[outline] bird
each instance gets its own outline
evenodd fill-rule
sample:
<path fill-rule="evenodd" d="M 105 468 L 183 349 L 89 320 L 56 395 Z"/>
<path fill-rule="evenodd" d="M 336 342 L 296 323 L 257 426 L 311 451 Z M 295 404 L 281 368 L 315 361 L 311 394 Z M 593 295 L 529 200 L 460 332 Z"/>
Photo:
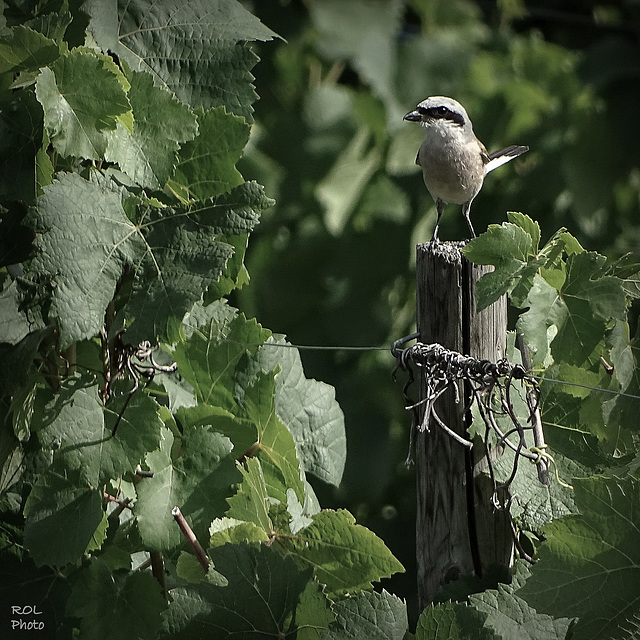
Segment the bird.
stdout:
<path fill-rule="evenodd" d="M 474 134 L 472 123 L 464 107 L 454 99 L 442 96 L 431 96 L 419 103 L 415 109 L 407 113 L 403 119 L 408 121 L 419 122 L 425 131 L 425 137 L 417 153 L 416 164 L 422 168 L 424 182 L 436 205 L 437 219 L 432 241 L 438 241 L 438 230 L 445 203 L 460 204 L 471 234 L 475 238 L 476 234 L 470 219 L 470 210 L 471 204 L 483 185 L 484 178 L 489 172 L 528 151 L 530 147 L 518 145 L 512 145 L 490 154 Z"/>

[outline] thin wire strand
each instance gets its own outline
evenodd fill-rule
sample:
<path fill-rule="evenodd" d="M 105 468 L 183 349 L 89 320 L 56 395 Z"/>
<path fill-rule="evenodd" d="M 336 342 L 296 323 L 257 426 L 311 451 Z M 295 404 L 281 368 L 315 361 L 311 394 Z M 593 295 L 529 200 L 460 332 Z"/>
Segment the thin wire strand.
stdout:
<path fill-rule="evenodd" d="M 278 343 L 274 342 L 256 343 L 245 343 L 238 341 L 232 341 L 237 344 L 248 347 L 260 347 L 264 346 L 288 348 L 295 348 L 299 350 L 338 351 L 390 351 L 390 347 L 386 346 L 344 346 L 334 345 L 330 346 L 316 345 L 300 345 L 289 343 Z M 591 386 L 578 383 L 559 380 L 527 373 L 527 377 L 540 381 L 576 387 L 587 390 L 606 393 L 612 395 L 625 397 L 636 400 L 640 400 L 640 395 L 632 394 L 625 392 Z"/>

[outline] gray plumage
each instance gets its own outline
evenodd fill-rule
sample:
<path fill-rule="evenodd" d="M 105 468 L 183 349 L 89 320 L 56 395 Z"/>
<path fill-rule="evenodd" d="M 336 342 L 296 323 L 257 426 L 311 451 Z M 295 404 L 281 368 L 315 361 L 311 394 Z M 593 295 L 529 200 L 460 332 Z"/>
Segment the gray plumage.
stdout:
<path fill-rule="evenodd" d="M 420 122 L 425 131 L 425 137 L 416 157 L 416 162 L 422 169 L 425 185 L 436 203 L 437 221 L 432 240 L 438 240 L 439 223 L 445 203 L 462 204 L 462 211 L 473 237 L 476 236 L 469 215 L 472 202 L 480 190 L 487 173 L 527 151 L 528 146 L 512 145 L 490 154 L 474 134 L 472 124 L 464 108 L 456 101 L 448 97 L 436 96 L 425 99 L 415 109 L 404 116 L 404 120 Z"/>

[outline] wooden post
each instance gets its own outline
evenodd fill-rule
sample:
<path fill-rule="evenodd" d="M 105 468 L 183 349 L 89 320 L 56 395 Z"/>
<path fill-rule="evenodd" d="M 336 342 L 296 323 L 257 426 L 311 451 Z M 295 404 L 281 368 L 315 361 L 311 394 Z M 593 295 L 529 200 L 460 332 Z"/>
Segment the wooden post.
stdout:
<path fill-rule="evenodd" d="M 417 550 L 418 596 L 421 610 L 429 604 L 442 586 L 462 576 L 473 574 L 480 576 L 491 565 L 509 566 L 512 553 L 512 542 L 508 515 L 503 512 L 494 512 L 489 502 L 492 489 L 484 483 L 474 481 L 475 463 L 482 459 L 483 452 L 470 451 L 458 443 L 432 421 L 429 431 L 416 434 L 417 487 Z M 496 361 L 506 355 L 506 297 L 478 314 L 475 308 L 475 286 L 478 279 L 491 268 L 471 264 L 460 252 L 461 244 L 431 242 L 417 246 L 417 327 L 423 344 L 438 343 L 448 349 L 480 359 Z M 466 439 L 472 413 L 464 410 L 469 406 L 470 392 L 461 383 L 458 390 L 460 402 L 455 403 L 455 394 L 451 388 L 436 403 L 435 408 L 443 422 Z M 421 386 L 421 398 L 425 396 L 424 382 Z"/>

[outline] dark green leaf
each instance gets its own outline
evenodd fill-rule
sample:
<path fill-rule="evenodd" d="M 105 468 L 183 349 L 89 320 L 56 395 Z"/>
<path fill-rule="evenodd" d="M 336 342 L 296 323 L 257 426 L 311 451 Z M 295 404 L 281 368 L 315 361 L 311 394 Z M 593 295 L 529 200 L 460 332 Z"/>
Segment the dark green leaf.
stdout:
<path fill-rule="evenodd" d="M 16 25 L 9 34 L 0 37 L 0 73 L 18 73 L 24 71 L 35 71 L 40 68 L 48 65 L 59 57 L 60 53 L 57 43 L 25 25 Z"/>
<path fill-rule="evenodd" d="M 175 169 L 180 143 L 193 139 L 197 130 L 196 117 L 187 106 L 181 103 L 167 90 L 154 86 L 152 77 L 147 73 L 133 73 L 128 77 L 131 87 L 127 95 L 131 104 L 134 120 L 132 133 L 119 122 L 116 130 L 108 135 L 108 146 L 105 153 L 105 159 L 118 163 L 123 171 L 139 184 L 154 189 L 158 189 L 163 187 Z"/>
<path fill-rule="evenodd" d="M 533 606 L 552 615 L 579 616 L 574 635 L 579 638 L 632 637 L 638 630 L 638 615 L 640 599 L 640 548 L 637 543 L 640 526 L 640 484 L 633 478 L 622 480 L 611 478 L 593 477 L 574 481 L 576 501 L 582 515 L 568 516 L 545 526 L 545 541 L 540 549 L 540 560 L 532 569 L 530 578 L 517 594 Z"/>
<path fill-rule="evenodd" d="M 465 604 L 451 602 L 425 608 L 418 620 L 415 636 L 416 640 L 468 640 L 472 638 L 476 640 L 492 640 L 498 637 L 488 629 L 482 627 L 487 617 L 475 609 Z"/>
<path fill-rule="evenodd" d="M 134 510 L 137 519 L 139 531 L 146 548 L 153 550 L 168 550 L 180 544 L 182 535 L 171 512 L 174 507 L 178 506 L 202 544 L 206 544 L 208 527 L 211 521 L 227 510 L 226 499 L 232 494 L 232 485 L 240 480 L 240 476 L 233 461 L 229 456 L 232 446 L 227 438 L 207 428 L 191 428 L 184 431 L 179 457 L 174 459 L 173 449 L 174 439 L 169 429 L 163 429 L 163 440 L 159 451 L 152 451 L 147 455 L 146 464 L 154 474 L 152 478 L 145 478 L 136 484 L 137 499 Z"/>
<path fill-rule="evenodd" d="M 321 630 L 326 628 L 333 617 L 330 612 L 329 602 L 318 584 L 312 581 L 312 570 L 299 568 L 292 558 L 284 557 L 274 549 L 263 545 L 257 546 L 227 544 L 210 551 L 216 569 L 228 579 L 228 585 L 223 587 L 205 583 L 176 588 L 171 591 L 172 601 L 165 615 L 165 630 L 173 638 L 198 639 L 247 637 L 251 636 L 282 637 L 294 636 L 303 639 L 319 638 Z"/>
<path fill-rule="evenodd" d="M 51 186 L 46 187 L 35 208 L 30 214 L 29 221 L 38 234 L 35 243 L 38 253 L 32 263 L 30 273 L 34 279 L 48 280 L 53 288 L 50 317 L 60 319 L 60 341 L 63 348 L 75 341 L 96 335 L 104 321 L 104 312 L 113 295 L 126 264 L 133 264 L 137 254 L 144 254 L 145 245 L 123 210 L 120 193 L 85 180 L 77 174 L 61 174 Z"/>
<path fill-rule="evenodd" d="M 106 409 L 98 397 L 98 386 L 93 381 L 80 378 L 69 378 L 63 383 L 61 391 L 46 408 L 43 416 L 38 421 L 38 435 L 43 447 L 53 449 L 55 462 L 79 474 L 80 478 L 94 486 L 100 486 L 125 474 L 134 472 L 138 464 L 142 463 L 146 452 L 155 450 L 159 446 L 162 423 L 157 414 L 158 404 L 141 390 L 129 398 L 121 396 L 110 402 Z"/>
<path fill-rule="evenodd" d="M 29 496 L 24 509 L 26 518 L 25 529 L 25 544 L 37 566 L 45 564 L 60 566 L 77 561 L 82 556 L 103 519 L 102 492 L 97 487 L 89 485 L 80 478 L 80 474 L 52 469 L 40 475 Z"/>
<path fill-rule="evenodd" d="M 78 580 L 74 586 L 67 607 L 69 615 L 80 619 L 80 630 L 82 637 L 91 640 L 119 640 L 125 637 L 143 640 L 154 640 L 161 625 L 161 614 L 166 607 L 158 581 L 148 572 L 115 572 L 105 563 L 99 560 L 82 571 Z"/>
<path fill-rule="evenodd" d="M 188 198 L 194 198 L 202 200 L 220 195 L 243 183 L 243 178 L 235 167 L 249 138 L 250 128 L 245 119 L 228 113 L 223 106 L 205 111 L 201 108 L 196 111 L 198 119 L 198 135 L 193 141 L 183 145 L 180 151 L 176 171 L 170 183 L 171 188 Z"/>
<path fill-rule="evenodd" d="M 250 70 L 258 59 L 245 42 L 253 40 L 270 40 L 276 35 L 235 0 L 220 0 L 213 4 L 205 0 L 174 1 L 161 3 L 153 0 L 138 0 L 106 4 L 100 0 L 91 0 L 82 7 L 92 18 L 88 28 L 104 51 L 111 50 L 135 70 L 150 70 L 158 84 L 168 87 L 184 102 L 195 107 L 227 106 L 235 114 L 248 116 L 251 112 L 250 104 L 256 99 Z"/>
<path fill-rule="evenodd" d="M 154 340 L 159 336 L 166 340 L 170 319 L 181 320 L 203 293 L 207 286 L 219 280 L 234 248 L 219 237 L 247 234 L 257 225 L 259 212 L 271 205 L 272 201 L 265 196 L 261 187 L 255 183 L 244 183 L 228 193 L 194 206 L 156 208 L 150 204 L 145 210 L 137 228 L 145 245 L 145 250 L 136 259 L 133 291 L 124 312 L 124 316 L 135 319 L 127 334 L 127 340 L 135 344 L 145 339 Z"/>

